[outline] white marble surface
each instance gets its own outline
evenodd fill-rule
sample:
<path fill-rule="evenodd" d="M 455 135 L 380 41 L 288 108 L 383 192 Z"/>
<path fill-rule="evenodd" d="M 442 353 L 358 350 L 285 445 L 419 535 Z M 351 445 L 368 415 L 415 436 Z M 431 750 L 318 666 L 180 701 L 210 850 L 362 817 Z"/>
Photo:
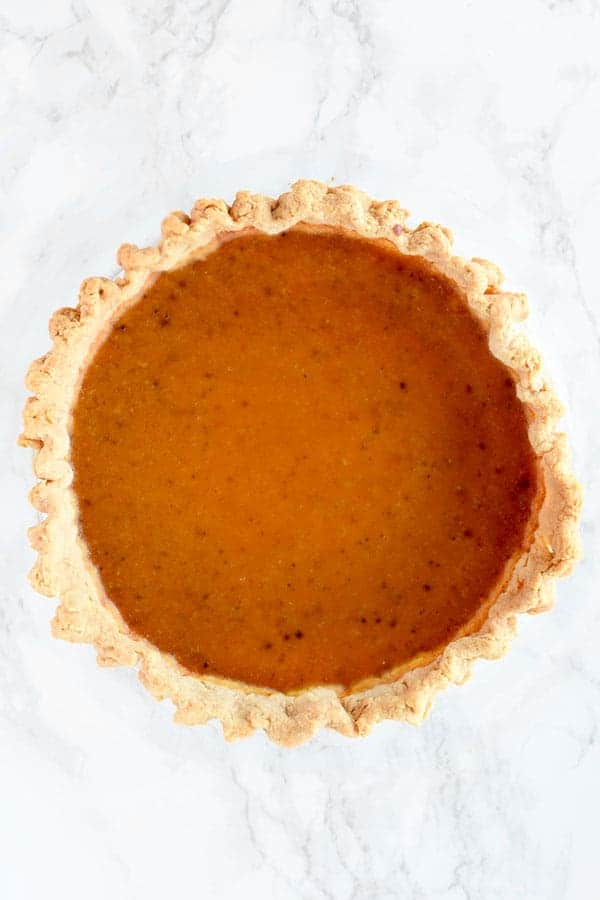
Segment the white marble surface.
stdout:
<path fill-rule="evenodd" d="M 170 897 L 354 900 L 403 898 L 585 900 L 600 896 L 600 622 L 598 580 L 600 325 L 598 223 L 600 212 L 600 5 L 599 0 L 423 0 L 415 5 L 392 0 L 209 0 L 204 3 L 130 0 L 4 0 L 0 14 L 1 216 L 2 254 L 0 302 L 0 897 L 4 900 L 132 900 Z M 73 302 L 83 276 L 115 273 L 114 250 L 121 241 L 151 242 L 163 213 L 207 194 L 229 198 L 241 187 L 277 194 L 298 176 L 356 183 L 378 197 L 396 197 L 420 218 L 452 224 L 459 252 L 501 261 L 511 286 L 529 291 L 533 313 L 529 327 L 566 402 L 576 468 L 587 490 L 583 529 L 586 558 L 569 581 L 561 584 L 554 613 L 522 622 L 519 637 L 503 663 L 479 663 L 470 684 L 443 694 L 423 728 L 386 723 L 358 742 L 325 733 L 292 752 L 273 747 L 260 735 L 228 747 L 216 725 L 188 730 L 172 725 L 170 708 L 152 701 L 129 670 L 97 670 L 91 648 L 51 641 L 48 625 L 54 603 L 34 595 L 24 576 L 33 559 L 23 534 L 35 516 L 24 497 L 32 481 L 28 454 L 15 447 L 27 362 L 47 348 L 46 321 L 53 308 Z"/>

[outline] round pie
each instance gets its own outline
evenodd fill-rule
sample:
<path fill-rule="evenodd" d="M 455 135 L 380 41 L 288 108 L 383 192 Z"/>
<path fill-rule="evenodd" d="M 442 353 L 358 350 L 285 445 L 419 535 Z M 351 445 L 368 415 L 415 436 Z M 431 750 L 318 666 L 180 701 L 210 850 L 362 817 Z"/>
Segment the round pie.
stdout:
<path fill-rule="evenodd" d="M 30 367 L 23 444 L 34 447 L 37 483 L 31 502 L 48 517 L 30 533 L 39 555 L 31 580 L 39 592 L 60 597 L 53 625 L 56 637 L 95 644 L 101 665 L 138 665 L 142 681 L 158 699 L 172 698 L 180 723 L 196 724 L 220 718 L 226 738 L 242 737 L 261 727 L 279 744 L 300 743 L 324 725 L 348 735 L 365 734 L 381 718 L 422 721 L 438 689 L 468 677 L 474 658 L 501 656 L 515 630 L 515 613 L 540 611 L 551 605 L 553 578 L 568 573 L 577 554 L 578 488 L 569 472 L 565 438 L 555 430 L 561 407 L 540 373 L 539 357 L 514 326 L 525 314 L 524 296 L 502 291 L 500 270 L 486 260 L 453 258 L 448 229 L 427 222 L 411 230 L 398 203 L 372 201 L 357 189 L 303 181 L 277 200 L 241 191 L 231 207 L 218 200 L 197 201 L 190 217 L 177 211 L 165 219 L 159 248 L 120 247 L 119 260 L 125 275 L 115 281 L 95 277 L 83 282 L 77 309 L 60 309 L 51 320 L 52 351 Z"/>

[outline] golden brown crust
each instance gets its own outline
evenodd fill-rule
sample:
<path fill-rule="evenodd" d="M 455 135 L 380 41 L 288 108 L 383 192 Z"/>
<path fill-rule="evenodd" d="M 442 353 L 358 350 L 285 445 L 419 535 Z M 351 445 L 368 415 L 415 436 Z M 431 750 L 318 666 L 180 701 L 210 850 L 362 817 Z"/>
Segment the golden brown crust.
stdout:
<path fill-rule="evenodd" d="M 190 215 L 175 211 L 164 219 L 160 246 L 143 249 L 123 244 L 117 257 L 125 273 L 121 279 L 89 278 L 81 284 L 78 308 L 57 310 L 50 321 L 51 351 L 30 366 L 26 385 L 33 395 L 25 404 L 22 444 L 35 449 L 34 470 L 39 481 L 31 492 L 31 503 L 47 518 L 30 530 L 30 539 L 39 556 L 30 576 L 33 586 L 43 594 L 61 598 L 52 624 L 55 637 L 96 645 L 99 665 L 139 665 L 139 678 L 157 699 L 171 698 L 176 707 L 176 722 L 198 724 L 220 719 L 226 739 L 242 738 L 261 727 L 274 742 L 290 746 L 306 741 L 320 727 L 331 727 L 346 735 L 364 735 L 381 719 L 405 720 L 415 724 L 425 719 L 437 691 L 449 684 L 466 681 L 475 658 L 497 658 L 505 652 L 516 629 L 516 614 L 541 612 L 552 605 L 554 578 L 568 573 L 578 555 L 579 489 L 570 472 L 565 436 L 555 430 L 562 407 L 541 374 L 539 356 L 514 326 L 527 315 L 524 295 L 501 292 L 502 274 L 495 265 L 483 259 L 464 260 L 451 255 L 451 232 L 428 221 L 411 230 L 406 226 L 407 213 L 394 201 L 376 202 L 349 185 L 333 188 L 314 181 L 300 181 L 276 200 L 247 192 L 238 193 L 231 207 L 221 200 L 197 200 Z M 293 696 L 190 673 L 169 656 L 130 631 L 117 610 L 103 594 L 101 583 L 80 537 L 69 455 L 70 417 L 82 372 L 93 344 L 112 319 L 134 301 L 157 272 L 178 267 L 213 250 L 220 238 L 251 227 L 270 234 L 279 232 L 301 222 L 316 226 L 337 226 L 371 238 L 388 238 L 401 252 L 421 256 L 459 285 L 488 334 L 491 351 L 513 371 L 519 397 L 528 410 L 530 441 L 538 457 L 544 493 L 537 526 L 527 553 L 518 560 L 480 630 L 455 640 L 433 661 L 363 690 L 343 695 L 333 688 L 310 689 Z"/>

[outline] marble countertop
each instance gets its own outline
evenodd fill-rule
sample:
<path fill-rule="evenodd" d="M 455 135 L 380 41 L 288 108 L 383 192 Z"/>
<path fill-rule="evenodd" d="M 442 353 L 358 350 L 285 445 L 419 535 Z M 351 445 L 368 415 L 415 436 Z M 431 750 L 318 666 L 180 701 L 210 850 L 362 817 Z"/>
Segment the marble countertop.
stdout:
<path fill-rule="evenodd" d="M 1 900 L 132 900 L 168 897 L 327 900 L 414 898 L 454 900 L 588 900 L 600 892 L 600 611 L 598 601 L 600 318 L 597 235 L 600 212 L 600 3 L 596 0 L 462 0 L 411 4 L 388 0 L 208 0 L 204 2 L 157 0 L 5 0 L 0 15 L 0 114 L 2 118 L 0 350 L 0 892 Z M 129 669 L 99 670 L 90 647 L 53 642 L 48 631 L 54 604 L 34 594 L 24 577 L 34 558 L 24 536 L 35 515 L 24 498 L 32 480 L 28 454 L 16 448 L 26 363 L 47 349 L 47 318 L 56 307 L 73 303 L 83 276 L 115 274 L 114 250 L 121 241 L 153 242 L 163 213 L 207 195 L 231 198 L 238 187 L 277 194 L 300 176 L 355 183 L 377 197 L 396 197 L 420 219 L 452 225 L 459 254 L 487 256 L 503 265 L 511 287 L 528 291 L 532 310 L 529 329 L 565 402 L 576 470 L 586 489 L 583 528 L 585 558 L 571 579 L 560 584 L 553 613 L 523 621 L 511 651 L 501 663 L 479 663 L 468 686 L 447 690 L 422 729 L 389 722 L 358 742 L 325 732 L 294 751 L 274 747 L 260 735 L 226 746 L 217 725 L 188 729 L 173 725 L 169 705 L 154 703 Z"/>

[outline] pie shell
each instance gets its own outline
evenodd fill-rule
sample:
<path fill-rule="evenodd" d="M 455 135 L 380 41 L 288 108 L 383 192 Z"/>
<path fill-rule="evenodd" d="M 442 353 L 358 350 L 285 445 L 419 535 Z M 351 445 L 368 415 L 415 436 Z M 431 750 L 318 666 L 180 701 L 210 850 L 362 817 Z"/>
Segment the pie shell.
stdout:
<path fill-rule="evenodd" d="M 406 223 L 408 213 L 394 201 L 375 201 L 352 186 L 331 187 L 316 181 L 301 180 L 277 199 L 241 191 L 229 207 L 222 199 L 197 200 L 189 216 L 177 210 L 164 218 L 159 246 L 142 249 L 125 243 L 117 254 L 124 276 L 113 280 L 93 276 L 81 284 L 78 307 L 60 309 L 50 318 L 51 351 L 31 364 L 25 384 L 31 393 L 24 410 L 24 430 L 19 443 L 34 448 L 34 470 L 38 480 L 30 495 L 31 503 L 45 518 L 29 530 L 30 542 L 39 555 L 29 577 L 37 592 L 60 599 L 51 627 L 55 638 L 95 645 L 100 666 L 137 665 L 140 679 L 157 700 L 171 699 L 176 708 L 175 721 L 193 726 L 220 719 L 226 739 L 240 739 L 262 728 L 272 741 L 289 747 L 306 741 L 322 726 L 349 736 L 366 735 L 378 721 L 390 719 L 422 723 L 437 692 L 451 683 L 464 683 L 476 658 L 496 659 L 505 653 L 516 630 L 516 614 L 541 612 L 552 607 L 554 579 L 569 573 L 579 553 L 580 489 L 570 473 L 566 437 L 555 429 L 562 407 L 542 375 L 539 355 L 515 326 L 528 314 L 525 295 L 501 291 L 502 274 L 495 264 L 480 258 L 467 260 L 451 255 L 452 237 L 447 228 L 426 221 L 412 230 Z M 332 226 L 369 238 L 385 238 L 403 253 L 423 257 L 458 286 L 488 336 L 490 351 L 510 369 L 528 418 L 529 440 L 538 459 L 543 497 L 532 542 L 515 563 L 479 631 L 453 640 L 437 657 L 347 694 L 334 687 L 315 687 L 289 695 L 220 678 L 192 673 L 128 628 L 116 607 L 108 600 L 80 534 L 72 468 L 69 459 L 71 415 L 86 362 L 101 332 L 140 296 L 157 273 L 180 267 L 215 250 L 221 241 L 249 228 L 273 235 L 299 223 L 314 227 Z"/>

